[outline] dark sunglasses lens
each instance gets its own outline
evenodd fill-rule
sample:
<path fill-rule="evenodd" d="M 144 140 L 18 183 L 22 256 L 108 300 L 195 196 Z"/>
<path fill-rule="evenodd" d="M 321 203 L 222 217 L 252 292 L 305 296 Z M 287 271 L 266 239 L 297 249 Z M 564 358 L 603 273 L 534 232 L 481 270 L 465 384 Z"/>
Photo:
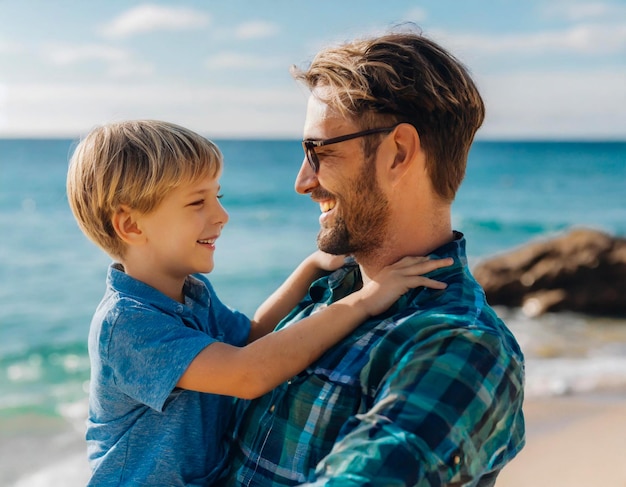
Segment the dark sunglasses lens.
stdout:
<path fill-rule="evenodd" d="M 317 173 L 319 168 L 319 162 L 316 154 L 312 147 L 306 147 L 306 151 L 307 159 L 314 172 Z"/>

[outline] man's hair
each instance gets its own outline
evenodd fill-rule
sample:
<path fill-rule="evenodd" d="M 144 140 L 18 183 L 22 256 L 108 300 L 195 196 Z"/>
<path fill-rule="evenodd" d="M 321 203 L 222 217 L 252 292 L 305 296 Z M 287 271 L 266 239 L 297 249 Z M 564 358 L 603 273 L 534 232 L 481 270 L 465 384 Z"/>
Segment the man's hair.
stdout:
<path fill-rule="evenodd" d="M 117 236 L 112 224 L 112 216 L 123 204 L 144 214 L 153 211 L 171 190 L 202 176 L 217 177 L 222 166 L 222 155 L 216 145 L 192 131 L 171 123 L 149 120 L 138 120 L 109 124 L 95 128 L 77 146 L 71 159 L 67 177 L 67 193 L 69 204 L 81 230 L 94 242 L 112 257 L 117 258 L 123 257 L 125 248 L 123 241 Z"/>
<path fill-rule="evenodd" d="M 464 176 L 469 150 L 476 132 L 484 120 L 484 103 L 466 68 L 453 56 L 434 42 L 417 33 L 399 32 L 356 41 L 325 49 L 317 54 L 307 69 L 292 68 L 292 75 L 312 90 L 318 87 L 327 87 L 321 100 L 332 108 L 364 129 L 393 125 L 395 123 L 408 123 L 415 127 L 427 157 L 427 169 L 436 192 L 447 201 L 452 201 Z M 364 140 L 366 155 L 374 149 Z"/>

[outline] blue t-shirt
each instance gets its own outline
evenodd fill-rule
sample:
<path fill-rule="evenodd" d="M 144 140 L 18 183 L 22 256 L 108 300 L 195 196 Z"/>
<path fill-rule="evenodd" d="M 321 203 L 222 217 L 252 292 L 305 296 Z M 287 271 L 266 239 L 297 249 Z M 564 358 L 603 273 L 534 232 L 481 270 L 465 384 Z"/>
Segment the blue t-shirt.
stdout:
<path fill-rule="evenodd" d="M 229 308 L 219 301 L 208 279 L 200 275 L 189 276 L 184 287 L 185 305 L 173 300 L 151 287 L 125 274 L 119 264 L 113 264 L 108 271 L 106 292 L 92 320 L 89 338 L 91 376 L 87 433 L 88 452 L 92 473 L 90 485 L 105 486 L 132 485 L 169 486 L 208 485 L 219 477 L 226 463 L 227 452 L 223 437 L 233 409 L 233 397 L 202 393 L 176 388 L 177 382 L 198 353 L 211 343 L 218 341 L 238 346 L 246 344 L 250 329 L 250 320 L 242 314 Z"/>

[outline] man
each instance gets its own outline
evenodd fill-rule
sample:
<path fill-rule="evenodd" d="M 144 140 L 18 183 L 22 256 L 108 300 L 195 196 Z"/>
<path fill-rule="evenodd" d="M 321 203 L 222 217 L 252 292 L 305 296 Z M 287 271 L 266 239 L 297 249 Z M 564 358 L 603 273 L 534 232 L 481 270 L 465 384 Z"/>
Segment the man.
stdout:
<path fill-rule="evenodd" d="M 247 406 L 233 446 L 233 466 L 227 485 L 264 486 L 298 485 L 369 486 L 493 486 L 499 472 L 524 446 L 523 395 L 523 356 L 513 336 L 486 303 L 484 293 L 468 271 L 464 236 L 451 228 L 451 204 L 464 175 L 469 148 L 484 117 L 484 104 L 465 67 L 438 45 L 416 33 L 397 33 L 347 44 L 320 52 L 307 70 L 293 73 L 311 89 L 304 130 L 304 159 L 295 183 L 297 192 L 309 195 L 321 208 L 318 248 L 334 254 L 352 254 L 354 261 L 311 286 L 309 294 L 280 326 L 284 327 L 360 288 L 381 267 L 407 255 L 429 255 L 433 258 L 453 257 L 455 265 L 432 272 L 429 277 L 448 283 L 446 291 L 418 288 L 406 294 L 387 312 L 368 321 L 301 374 Z"/>

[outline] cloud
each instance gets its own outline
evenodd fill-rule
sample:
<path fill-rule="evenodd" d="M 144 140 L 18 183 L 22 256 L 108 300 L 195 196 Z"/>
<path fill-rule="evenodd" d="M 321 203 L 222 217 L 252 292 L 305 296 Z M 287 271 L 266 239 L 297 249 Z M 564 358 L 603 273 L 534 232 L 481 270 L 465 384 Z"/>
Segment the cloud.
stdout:
<path fill-rule="evenodd" d="M 155 68 L 153 64 L 144 62 L 139 62 L 131 60 L 130 62 L 113 63 L 108 66 L 107 75 L 113 78 L 126 78 L 147 77 L 155 73 Z"/>
<path fill-rule="evenodd" d="M 607 69 L 590 72 L 569 70 L 555 71 L 525 71 L 479 77 L 478 82 L 487 107 L 487 118 L 481 134 L 487 137 L 580 138 L 614 138 L 626 141 L 626 68 Z"/>
<path fill-rule="evenodd" d="M 576 25 L 566 29 L 518 34 L 499 35 L 459 34 L 443 31 L 432 31 L 434 36 L 445 40 L 445 45 L 454 46 L 453 50 L 461 50 L 472 56 L 485 55 L 518 55 L 527 56 L 548 55 L 568 53 L 579 54 L 612 54 L 626 52 L 626 23 L 604 24 L 584 24 Z"/>
<path fill-rule="evenodd" d="M 6 90 L 6 86 L 0 83 L 0 130 L 7 125 L 6 106 L 6 97 L 7 99 Z"/>
<path fill-rule="evenodd" d="M 289 87 L 257 89 L 251 88 L 219 88 L 202 85 L 147 84 L 102 82 L 95 85 L 30 83 L 0 86 L 0 134 L 6 136 L 30 135 L 51 136 L 74 136 L 84 133 L 95 125 L 115 120 L 134 118 L 152 118 L 170 120 L 212 137 L 252 136 L 299 137 L 303 124 L 307 95 L 295 83 Z M 527 71 L 481 76 L 477 80 L 487 107 L 487 119 L 478 136 L 484 139 L 626 139 L 626 68 L 595 71 Z"/>
<path fill-rule="evenodd" d="M 127 11 L 102 27 L 101 32 L 104 36 L 111 38 L 124 38 L 148 32 L 159 31 L 174 31 L 201 28 L 209 24 L 210 18 L 206 13 L 187 8 L 177 7 L 167 7 L 151 4 L 143 4 Z"/>
<path fill-rule="evenodd" d="M 263 39 L 273 37 L 279 32 L 279 28 L 277 24 L 260 20 L 255 21 L 250 21 L 242 23 L 235 28 L 235 38 L 242 40 Z"/>
<path fill-rule="evenodd" d="M 25 49 L 22 45 L 16 42 L 0 40 L 0 54 L 14 54 L 22 52 Z"/>
<path fill-rule="evenodd" d="M 126 49 L 105 45 L 89 44 L 77 46 L 73 45 L 53 44 L 49 44 L 43 48 L 44 57 L 53 64 L 58 65 L 69 65 L 86 61 L 97 60 L 111 62 L 122 62 L 129 61 L 131 57 L 130 53 Z"/>
<path fill-rule="evenodd" d="M 61 66 L 67 66 L 80 64 L 95 61 L 104 63 L 104 70 L 107 75 L 116 78 L 134 76 L 144 76 L 152 74 L 154 70 L 153 66 L 147 63 L 138 61 L 131 51 L 123 48 L 102 44 L 90 44 L 80 45 L 58 44 L 47 44 L 42 47 L 42 56 L 49 62 L 54 65 Z"/>
<path fill-rule="evenodd" d="M 144 118 L 161 119 L 175 122 L 212 137 L 250 136 L 299 137 L 303 124 L 307 97 L 299 91 L 295 84 L 290 88 L 249 89 L 217 88 L 193 85 L 185 86 L 162 84 L 100 83 L 95 85 L 31 83 L 7 85 L 5 102 L 0 113 L 5 125 L 0 125 L 0 136 L 57 136 L 74 137 L 84 133 L 96 125 L 116 120 Z"/>

